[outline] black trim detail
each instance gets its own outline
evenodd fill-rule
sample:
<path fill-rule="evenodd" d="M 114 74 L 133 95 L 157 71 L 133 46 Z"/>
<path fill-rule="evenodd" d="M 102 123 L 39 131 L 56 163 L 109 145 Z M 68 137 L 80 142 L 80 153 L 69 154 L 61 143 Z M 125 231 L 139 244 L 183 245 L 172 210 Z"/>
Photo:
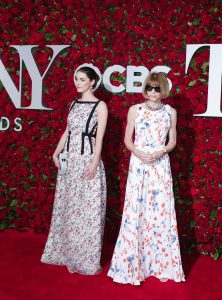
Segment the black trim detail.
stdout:
<path fill-rule="evenodd" d="M 69 114 L 77 101 L 75 101 L 71 104 L 68 114 Z"/>
<path fill-rule="evenodd" d="M 69 152 L 69 147 L 71 134 L 71 131 L 69 131 L 68 134 L 67 147 L 67 152 Z"/>
<path fill-rule="evenodd" d="M 91 154 L 93 154 L 92 140 L 91 140 L 93 136 L 94 138 L 96 137 L 97 127 L 98 123 L 96 121 L 96 123 L 93 127 L 91 131 L 89 133 L 89 125 L 96 108 L 98 105 L 100 101 L 95 101 L 97 102 L 85 102 L 87 103 L 95 103 L 95 104 L 92 109 L 89 115 L 88 119 L 86 123 L 86 127 L 84 132 L 82 132 L 82 140 L 81 151 L 81 155 L 85 154 L 84 153 L 84 144 L 85 138 L 87 135 L 89 142 L 90 146 Z M 80 102 L 83 103 L 85 103 L 84 102 Z"/>
<path fill-rule="evenodd" d="M 88 103 L 93 104 L 94 103 L 98 103 L 101 101 L 84 101 L 76 100 L 77 103 L 83 103 L 87 104 Z"/>
<path fill-rule="evenodd" d="M 69 152 L 69 148 L 71 135 L 71 131 L 68 131 L 67 144 L 67 152 Z M 68 113 L 68 115 L 74 106 L 76 102 L 75 100 L 71 105 Z"/>

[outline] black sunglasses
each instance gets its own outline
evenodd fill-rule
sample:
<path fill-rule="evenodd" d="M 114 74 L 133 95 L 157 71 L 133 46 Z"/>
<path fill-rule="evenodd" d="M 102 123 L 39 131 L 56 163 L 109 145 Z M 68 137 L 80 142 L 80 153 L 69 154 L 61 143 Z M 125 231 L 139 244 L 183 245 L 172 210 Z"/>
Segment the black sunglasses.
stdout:
<path fill-rule="evenodd" d="M 160 90 L 160 86 L 156 86 L 146 85 L 145 90 L 148 91 L 152 91 L 154 88 L 155 92 L 160 93 L 161 89 Z"/>

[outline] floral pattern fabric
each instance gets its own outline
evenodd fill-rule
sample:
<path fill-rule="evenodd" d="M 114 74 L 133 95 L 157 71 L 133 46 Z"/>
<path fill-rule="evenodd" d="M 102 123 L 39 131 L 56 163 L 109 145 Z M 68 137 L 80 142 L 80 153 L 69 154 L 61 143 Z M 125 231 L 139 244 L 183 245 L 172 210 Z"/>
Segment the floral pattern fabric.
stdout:
<path fill-rule="evenodd" d="M 132 154 L 130 161 L 124 206 L 121 226 L 108 275 L 116 282 L 138 285 L 149 276 L 154 276 L 160 279 L 166 278 L 171 279 L 177 282 L 184 281 L 184 275 L 182 267 L 176 220 L 170 163 L 168 154 L 164 155 L 151 164 L 144 163 Z M 137 105 L 137 115 L 135 121 L 135 139 L 134 143 L 137 149 L 152 153 L 152 152 L 160 150 L 164 147 L 171 124 L 171 106 L 165 105 L 160 109 L 155 111 L 151 111 L 143 105 Z"/>
<path fill-rule="evenodd" d="M 97 124 L 97 114 L 96 109 L 97 102 L 86 102 L 76 101 L 68 116 L 68 128 L 71 133 L 70 138 L 68 156 L 68 169 L 64 175 L 58 174 L 54 205 L 50 230 L 45 248 L 42 256 L 41 261 L 45 263 L 60 265 L 66 265 L 70 273 L 75 272 L 92 275 L 98 273 L 101 269 L 100 264 L 100 260 L 104 226 L 106 203 L 106 181 L 103 163 L 100 159 L 95 178 L 91 180 L 84 179 L 84 172 L 86 168 L 90 163 L 92 159 L 95 146 L 95 135 Z M 86 126 L 88 126 L 89 135 L 83 135 L 86 131 Z M 64 148 L 67 148 L 67 140 Z"/>

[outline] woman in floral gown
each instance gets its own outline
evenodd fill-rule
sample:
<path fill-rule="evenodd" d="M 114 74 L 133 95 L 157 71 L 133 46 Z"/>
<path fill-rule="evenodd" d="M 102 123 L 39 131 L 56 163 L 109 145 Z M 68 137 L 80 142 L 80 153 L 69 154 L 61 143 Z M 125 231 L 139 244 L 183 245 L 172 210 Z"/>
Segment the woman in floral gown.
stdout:
<path fill-rule="evenodd" d="M 59 155 L 64 149 L 67 153 L 68 168 L 64 175 L 59 169 L 58 174 L 54 205 L 50 230 L 47 241 L 41 260 L 41 262 L 58 265 L 65 265 L 71 273 L 75 272 L 92 275 L 97 273 L 101 270 L 100 261 L 105 216 L 106 200 L 106 183 L 104 167 L 100 157 L 102 147 L 102 143 L 107 121 L 107 106 L 103 101 L 99 101 L 92 93 L 94 89 L 98 86 L 98 69 L 88 64 L 86 64 L 75 72 L 74 82 L 78 92 L 82 94 L 82 98 L 72 103 L 68 116 L 67 127 L 58 144 L 53 156 L 54 164 L 59 168 Z"/>
<path fill-rule="evenodd" d="M 176 111 L 171 106 L 162 104 L 161 99 L 166 98 L 169 92 L 169 88 L 167 79 L 162 73 L 151 73 L 144 82 L 143 91 L 143 96 L 147 99 L 144 103 L 132 106 L 129 110 L 128 119 L 125 136 L 125 145 L 132 152 L 130 162 L 123 213 L 120 231 L 116 244 L 108 276 L 112 277 L 115 282 L 122 283 L 129 283 L 134 285 L 138 285 L 149 276 L 154 276 L 162 281 L 166 281 L 171 279 L 177 282 L 184 281 L 184 275 L 182 267 L 176 220 L 170 163 L 168 153 L 173 150 L 176 144 Z M 131 141 L 135 129 L 135 142 Z M 167 136 L 168 140 L 166 145 Z"/>

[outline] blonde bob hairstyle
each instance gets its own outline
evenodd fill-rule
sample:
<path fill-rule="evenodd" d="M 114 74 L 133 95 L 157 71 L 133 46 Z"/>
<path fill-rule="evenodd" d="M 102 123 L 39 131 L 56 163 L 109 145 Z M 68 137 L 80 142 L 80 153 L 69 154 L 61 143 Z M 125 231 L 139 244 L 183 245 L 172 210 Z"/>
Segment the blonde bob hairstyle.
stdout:
<path fill-rule="evenodd" d="M 160 87 L 161 92 L 161 99 L 164 99 L 168 97 L 169 93 L 169 86 L 168 81 L 166 77 L 163 73 L 151 72 L 144 81 L 142 90 L 142 94 L 146 99 L 148 98 L 146 88 L 147 85 L 158 86 Z"/>

